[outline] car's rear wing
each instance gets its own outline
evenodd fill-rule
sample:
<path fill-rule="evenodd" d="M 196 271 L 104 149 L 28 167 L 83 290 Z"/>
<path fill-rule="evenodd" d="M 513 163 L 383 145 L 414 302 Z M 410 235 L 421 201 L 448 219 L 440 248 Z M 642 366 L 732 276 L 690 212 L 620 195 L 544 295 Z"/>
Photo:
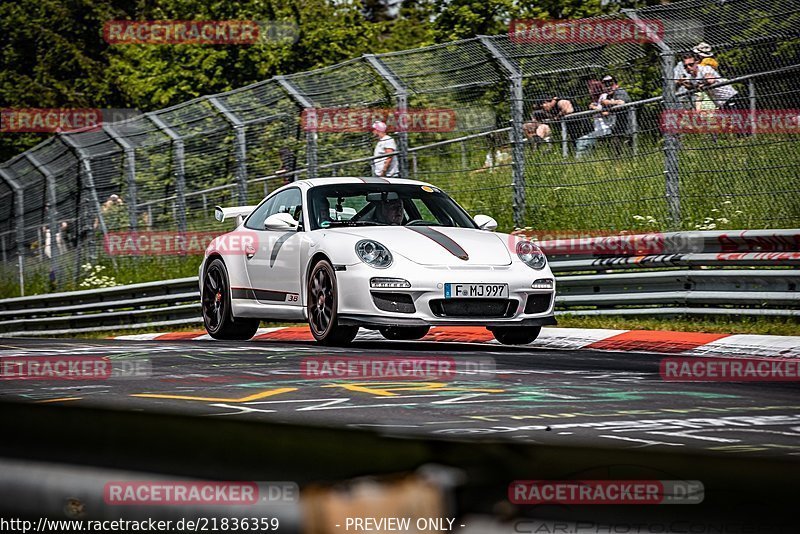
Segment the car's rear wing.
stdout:
<path fill-rule="evenodd" d="M 224 208 L 220 206 L 216 206 L 214 212 L 215 219 L 221 222 L 235 217 L 237 227 L 243 222 L 244 218 L 255 210 L 256 206 L 241 206 Z"/>

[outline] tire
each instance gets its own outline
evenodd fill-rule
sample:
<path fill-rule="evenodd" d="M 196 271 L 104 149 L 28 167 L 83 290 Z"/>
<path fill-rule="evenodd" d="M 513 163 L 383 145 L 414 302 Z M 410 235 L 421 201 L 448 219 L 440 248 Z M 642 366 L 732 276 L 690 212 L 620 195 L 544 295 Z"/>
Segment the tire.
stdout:
<path fill-rule="evenodd" d="M 354 339 L 359 330 L 359 326 L 342 326 L 338 324 L 338 298 L 336 276 L 333 268 L 327 260 L 321 260 L 313 266 L 307 285 L 307 299 L 308 319 L 311 332 L 317 342 L 323 345 L 347 345 Z"/>
<path fill-rule="evenodd" d="M 429 326 L 421 326 L 417 327 L 384 327 L 379 329 L 382 336 L 388 340 L 415 340 L 423 338 L 429 332 L 430 328 Z"/>
<path fill-rule="evenodd" d="M 230 287 L 228 273 L 224 263 L 221 259 L 217 258 L 210 263 L 205 270 L 203 282 L 203 289 L 201 302 L 204 324 L 209 335 L 215 339 L 222 340 L 247 340 L 253 337 L 259 327 L 260 321 L 255 319 L 234 318 L 232 314 Z"/>
<path fill-rule="evenodd" d="M 533 342 L 538 336 L 542 328 L 537 326 L 535 327 L 496 327 L 491 330 L 496 340 L 505 345 L 524 345 Z"/>

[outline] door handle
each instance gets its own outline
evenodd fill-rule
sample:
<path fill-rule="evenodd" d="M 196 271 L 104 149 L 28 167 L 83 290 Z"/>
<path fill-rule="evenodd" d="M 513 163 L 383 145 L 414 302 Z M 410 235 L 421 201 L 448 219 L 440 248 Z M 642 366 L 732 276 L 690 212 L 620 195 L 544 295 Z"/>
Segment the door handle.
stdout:
<path fill-rule="evenodd" d="M 252 257 L 256 254 L 256 250 L 254 247 L 250 246 L 246 246 L 245 249 L 245 253 L 248 259 L 252 259 Z"/>

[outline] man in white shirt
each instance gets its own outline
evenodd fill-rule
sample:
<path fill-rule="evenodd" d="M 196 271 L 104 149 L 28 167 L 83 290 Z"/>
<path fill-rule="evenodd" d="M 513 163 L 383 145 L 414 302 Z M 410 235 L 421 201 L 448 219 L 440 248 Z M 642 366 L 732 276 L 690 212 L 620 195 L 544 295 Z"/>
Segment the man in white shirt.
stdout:
<path fill-rule="evenodd" d="M 730 85 L 724 85 L 706 90 L 707 93 L 715 103 L 718 109 L 747 109 L 747 101 L 738 97 L 738 91 Z M 709 65 L 701 65 L 697 62 L 697 58 L 692 57 L 684 59 L 684 66 L 687 72 L 700 82 L 700 86 L 710 85 L 726 81 L 714 68 Z"/>
<path fill-rule="evenodd" d="M 391 177 L 398 176 L 399 172 L 399 167 L 396 155 L 397 147 L 393 138 L 386 133 L 387 126 L 384 122 L 378 121 L 372 125 L 372 132 L 378 139 L 374 152 L 374 158 L 372 166 L 373 175 L 381 177 Z"/>

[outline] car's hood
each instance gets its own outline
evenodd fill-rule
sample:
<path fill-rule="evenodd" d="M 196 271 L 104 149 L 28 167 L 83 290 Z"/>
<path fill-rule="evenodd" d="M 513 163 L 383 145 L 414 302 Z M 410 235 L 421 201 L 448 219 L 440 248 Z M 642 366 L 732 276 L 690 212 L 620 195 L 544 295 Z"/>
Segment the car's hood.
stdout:
<path fill-rule="evenodd" d="M 489 265 L 498 266 L 511 264 L 511 259 L 506 241 L 499 234 L 475 229 L 446 227 L 409 226 L 367 226 L 355 228 L 338 228 L 330 232 L 341 233 L 364 239 L 373 239 L 385 245 L 394 254 L 399 254 L 418 264 L 429 265 Z"/>

